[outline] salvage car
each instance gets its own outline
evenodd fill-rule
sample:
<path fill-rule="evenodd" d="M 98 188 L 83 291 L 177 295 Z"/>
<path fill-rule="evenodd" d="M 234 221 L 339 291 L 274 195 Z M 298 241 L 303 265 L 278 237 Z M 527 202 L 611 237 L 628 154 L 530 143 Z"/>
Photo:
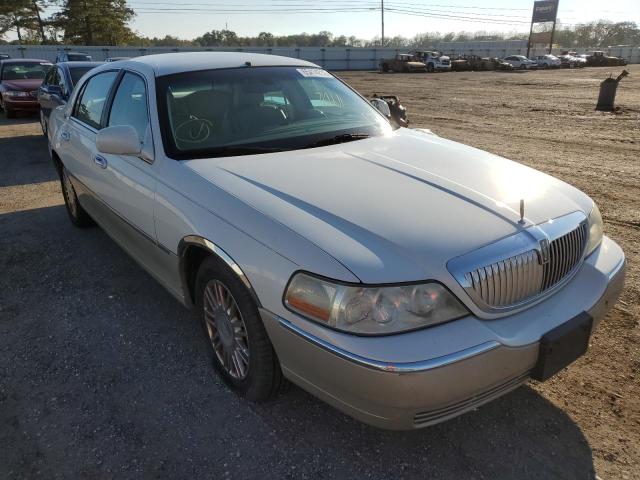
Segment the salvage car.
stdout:
<path fill-rule="evenodd" d="M 417 60 L 410 54 L 396 54 L 395 58 L 381 60 L 380 65 L 381 72 L 397 72 L 406 73 L 427 72 L 426 64 Z"/>
<path fill-rule="evenodd" d="M 85 62 L 62 62 L 52 66 L 46 76 L 39 88 L 37 95 L 40 108 L 40 122 L 44 134 L 46 137 L 50 112 L 57 107 L 66 103 L 75 85 L 83 75 L 92 69 L 101 64 L 101 62 Z"/>
<path fill-rule="evenodd" d="M 531 60 L 535 62 L 539 68 L 545 69 L 550 68 L 560 68 L 562 63 L 560 58 L 559 58 L 554 55 L 548 54 L 546 55 L 539 55 L 531 59 Z"/>
<path fill-rule="evenodd" d="M 591 333 L 615 303 L 623 284 L 626 258 L 618 245 L 603 234 L 603 220 L 593 200 L 576 188 L 531 168 L 421 130 L 392 127 L 383 115 L 345 83 L 313 63 L 294 58 L 234 52 L 198 52 L 147 56 L 98 67 L 82 78 L 66 106 L 52 111 L 48 136 L 51 157 L 59 176 L 70 222 L 83 228 L 95 222 L 183 304 L 197 309 L 216 370 L 231 387 L 252 401 L 276 395 L 286 378 L 348 414 L 370 424 L 391 429 L 413 429 L 444 421 L 507 393 L 530 379 L 545 380 L 586 352 Z"/>
<path fill-rule="evenodd" d="M 522 55 L 512 55 L 504 58 L 503 60 L 508 63 L 512 65 L 516 69 L 535 69 L 539 67 L 536 62 L 527 58 Z"/>
<path fill-rule="evenodd" d="M 436 51 L 414 51 L 410 52 L 413 56 L 414 60 L 422 63 L 426 65 L 426 71 L 431 72 L 450 71 L 452 67 L 451 64 L 450 57 Z"/>
<path fill-rule="evenodd" d="M 55 63 L 68 62 L 77 62 L 75 61 L 84 62 L 90 62 L 93 60 L 91 55 L 84 52 L 76 52 L 58 51 L 56 56 Z"/>
<path fill-rule="evenodd" d="M 621 57 L 610 56 L 606 54 L 602 51 L 595 51 L 586 57 L 587 66 L 627 66 L 627 61 Z"/>
<path fill-rule="evenodd" d="M 4 110 L 5 115 L 9 118 L 14 118 L 17 111 L 32 112 L 36 112 L 39 107 L 37 96 L 37 91 L 52 63 L 45 60 L 33 59 L 10 59 L 0 61 L 0 110 Z"/>

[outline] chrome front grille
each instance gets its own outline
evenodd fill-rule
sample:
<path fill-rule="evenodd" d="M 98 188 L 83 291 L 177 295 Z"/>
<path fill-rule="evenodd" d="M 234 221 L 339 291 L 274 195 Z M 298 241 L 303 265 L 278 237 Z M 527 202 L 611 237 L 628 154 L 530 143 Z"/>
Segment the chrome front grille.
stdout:
<path fill-rule="evenodd" d="M 584 214 L 577 212 L 525 230 L 466 255 L 454 259 L 447 263 L 449 269 L 473 300 L 481 309 L 491 312 L 500 312 L 522 306 L 557 288 L 571 277 L 581 263 L 588 238 L 588 228 Z"/>
<path fill-rule="evenodd" d="M 543 282 L 544 270 L 539 258 L 538 251 L 531 250 L 526 252 L 486 266 L 480 267 L 465 275 L 475 293 L 488 305 L 495 307 L 502 307 L 518 303 L 539 293 Z"/>
<path fill-rule="evenodd" d="M 560 281 L 571 271 L 572 271 L 581 258 L 585 248 L 588 233 L 586 224 L 581 224 L 578 228 L 550 242 L 549 249 L 549 261 L 544 264 L 544 278 L 542 286 L 543 291 L 551 287 Z"/>

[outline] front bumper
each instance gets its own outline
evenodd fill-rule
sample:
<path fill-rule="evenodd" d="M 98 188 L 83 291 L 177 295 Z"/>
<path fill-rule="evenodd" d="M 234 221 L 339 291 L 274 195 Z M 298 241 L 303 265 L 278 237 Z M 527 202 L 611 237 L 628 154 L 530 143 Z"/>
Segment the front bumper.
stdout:
<path fill-rule="evenodd" d="M 522 312 L 495 320 L 485 320 L 469 317 L 419 331 L 384 337 L 355 337 L 312 325 L 300 318 L 283 318 L 263 309 L 261 313 L 286 377 L 306 390 L 342 411 L 366 423 L 382 428 L 403 430 L 423 427 L 450 419 L 511 391 L 526 381 L 538 358 L 539 340 L 547 332 L 585 310 L 594 318 L 594 328 L 613 306 L 624 286 L 625 260 L 622 250 L 606 236 L 601 246 L 587 259 L 572 281 L 546 300 Z M 422 352 L 422 358 L 408 358 L 417 355 L 416 345 Z"/>

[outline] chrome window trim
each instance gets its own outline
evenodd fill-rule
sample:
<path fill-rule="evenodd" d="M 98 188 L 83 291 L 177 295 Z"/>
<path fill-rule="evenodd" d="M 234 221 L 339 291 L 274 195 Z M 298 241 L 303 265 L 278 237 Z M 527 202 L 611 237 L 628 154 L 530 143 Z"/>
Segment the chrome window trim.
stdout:
<path fill-rule="evenodd" d="M 400 374 L 418 373 L 431 370 L 449 365 L 487 352 L 502 346 L 499 342 L 493 340 L 449 354 L 423 361 L 409 362 L 386 362 L 363 357 L 340 348 L 318 337 L 309 333 L 287 320 L 276 315 L 272 314 L 276 317 L 280 326 L 323 349 L 344 359 L 364 367 L 385 372 Z"/>
<path fill-rule="evenodd" d="M 505 306 L 496 307 L 488 304 L 477 295 L 465 274 L 474 270 L 530 251 L 535 250 L 541 259 L 542 254 L 541 241 L 545 240 L 549 243 L 577 228 L 588 223 L 587 217 L 582 211 L 577 211 L 527 228 L 517 233 L 468 253 L 452 259 L 447 262 L 447 269 L 471 299 L 482 311 L 493 314 L 505 314 L 538 303 L 558 290 L 573 278 L 584 261 L 585 255 L 584 249 L 574 268 L 570 271 L 558 282 L 538 294 L 519 302 Z"/>

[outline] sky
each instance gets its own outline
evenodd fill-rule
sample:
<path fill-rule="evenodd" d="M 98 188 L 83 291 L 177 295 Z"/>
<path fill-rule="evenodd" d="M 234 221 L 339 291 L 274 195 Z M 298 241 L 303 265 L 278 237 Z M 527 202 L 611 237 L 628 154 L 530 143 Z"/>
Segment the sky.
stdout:
<path fill-rule="evenodd" d="M 367 40 L 381 34 L 380 0 L 174 0 L 128 0 L 128 5 L 136 11 L 136 16 L 130 26 L 141 35 L 163 37 L 168 34 L 189 40 L 211 30 L 227 28 L 242 36 L 253 36 L 264 30 L 274 34 L 313 33 L 326 30 L 336 35 L 354 36 Z M 476 31 L 527 32 L 534 0 L 385 0 L 385 37 L 399 35 L 410 37 L 423 32 Z M 634 21 L 640 24 L 640 0 L 560 0 L 558 18 L 563 24 L 573 24 L 600 19 L 615 21 Z"/>

